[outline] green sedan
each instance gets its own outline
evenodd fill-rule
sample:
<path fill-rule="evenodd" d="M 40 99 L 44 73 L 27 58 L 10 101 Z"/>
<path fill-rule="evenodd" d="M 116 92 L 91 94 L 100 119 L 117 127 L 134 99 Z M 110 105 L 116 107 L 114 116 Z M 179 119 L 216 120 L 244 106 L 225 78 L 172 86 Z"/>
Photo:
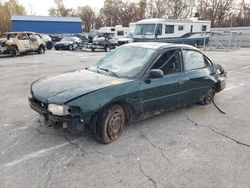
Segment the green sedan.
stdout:
<path fill-rule="evenodd" d="M 115 140 L 121 135 L 126 123 L 140 120 L 163 111 L 193 103 L 209 104 L 213 99 L 215 93 L 222 91 L 225 87 L 225 83 L 226 73 L 220 65 L 216 65 L 205 55 L 196 48 L 186 45 L 182 45 L 163 43 L 131 43 L 122 46 L 109 53 L 93 65 L 85 69 L 47 77 L 34 82 L 31 86 L 31 95 L 29 98 L 30 107 L 37 112 L 45 117 L 47 124 L 56 128 L 63 128 L 68 130 L 74 134 L 82 132 L 86 126 L 89 126 L 97 140 L 105 144 L 110 143 Z"/>

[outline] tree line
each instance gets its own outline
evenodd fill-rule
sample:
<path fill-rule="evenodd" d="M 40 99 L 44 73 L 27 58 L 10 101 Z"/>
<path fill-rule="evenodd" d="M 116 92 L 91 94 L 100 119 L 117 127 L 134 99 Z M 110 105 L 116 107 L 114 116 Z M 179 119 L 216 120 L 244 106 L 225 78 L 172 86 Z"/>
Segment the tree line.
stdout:
<path fill-rule="evenodd" d="M 52 16 L 79 16 L 82 20 L 84 24 L 84 31 L 88 32 L 93 28 L 97 29 L 103 26 L 112 26 L 119 25 L 128 26 L 130 22 L 135 22 L 142 19 L 149 18 L 154 18 L 167 17 L 173 19 L 183 19 L 195 16 L 201 19 L 211 20 L 212 27 L 244 26 L 250 26 L 250 3 L 246 3 L 245 0 L 140 0 L 136 1 L 122 0 L 105 0 L 104 5 L 97 13 L 89 6 L 80 6 L 75 9 L 66 7 L 63 0 L 55 0 L 55 7 L 51 7 L 48 11 L 48 14 Z M 17 0 L 9 0 L 4 3 L 0 0 L 0 31 L 10 31 L 10 19 L 13 14 L 26 14 L 24 7 L 19 4 Z"/>

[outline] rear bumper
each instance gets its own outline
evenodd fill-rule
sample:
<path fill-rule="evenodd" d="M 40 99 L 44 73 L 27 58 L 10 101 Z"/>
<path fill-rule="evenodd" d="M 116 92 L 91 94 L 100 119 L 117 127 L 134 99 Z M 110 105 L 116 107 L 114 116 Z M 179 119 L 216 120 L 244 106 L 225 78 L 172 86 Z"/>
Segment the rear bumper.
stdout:
<path fill-rule="evenodd" d="M 85 126 L 89 124 L 91 120 L 91 116 L 87 116 L 83 117 L 77 116 L 73 117 L 69 115 L 67 116 L 57 116 L 50 113 L 47 109 L 47 105 L 35 99 L 31 98 L 29 98 L 29 104 L 31 109 L 32 109 L 43 116 L 48 124 L 48 125 L 53 127 L 56 129 L 63 128 L 68 130 L 73 134 L 77 134 L 83 132 L 85 128 Z"/>

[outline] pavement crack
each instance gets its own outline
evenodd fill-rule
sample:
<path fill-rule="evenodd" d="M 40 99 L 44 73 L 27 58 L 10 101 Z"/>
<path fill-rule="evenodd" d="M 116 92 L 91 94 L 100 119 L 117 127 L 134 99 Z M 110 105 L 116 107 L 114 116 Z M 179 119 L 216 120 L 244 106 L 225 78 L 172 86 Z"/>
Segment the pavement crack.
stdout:
<path fill-rule="evenodd" d="M 148 179 L 148 181 L 152 182 L 153 187 L 156 188 L 157 188 L 157 182 L 150 176 L 145 172 L 140 161 L 141 160 L 137 160 L 139 165 L 139 169 L 142 174 Z"/>
<path fill-rule="evenodd" d="M 66 137 L 68 136 L 63 135 L 65 136 L 63 136 L 66 141 L 68 141 L 68 143 L 80 150 L 83 154 L 88 154 L 85 150 L 76 143 L 72 142 L 73 141 L 68 138 Z"/>
<path fill-rule="evenodd" d="M 169 159 L 168 158 L 164 153 L 164 152 L 166 149 L 155 144 L 145 135 L 140 131 L 136 128 L 134 126 L 135 131 L 136 130 L 141 134 L 142 138 L 143 138 L 153 147 L 159 150 L 161 154 L 162 157 L 166 159 L 169 163 L 171 163 Z"/>
<path fill-rule="evenodd" d="M 193 125 L 197 126 L 204 127 L 209 129 L 216 134 L 224 137 L 225 138 L 226 138 L 236 143 L 237 144 L 248 147 L 250 147 L 250 144 L 247 144 L 236 139 L 220 132 L 215 130 L 215 128 L 210 126 L 203 125 L 197 122 L 196 122 L 190 118 L 191 117 L 185 114 L 184 115 L 190 123 L 191 122 Z"/>
<path fill-rule="evenodd" d="M 226 138 L 231 140 L 240 145 L 247 146 L 245 147 L 250 147 L 250 144 L 247 144 L 240 141 L 225 134 L 221 133 L 217 131 L 212 128 L 210 128 L 213 132 Z"/>

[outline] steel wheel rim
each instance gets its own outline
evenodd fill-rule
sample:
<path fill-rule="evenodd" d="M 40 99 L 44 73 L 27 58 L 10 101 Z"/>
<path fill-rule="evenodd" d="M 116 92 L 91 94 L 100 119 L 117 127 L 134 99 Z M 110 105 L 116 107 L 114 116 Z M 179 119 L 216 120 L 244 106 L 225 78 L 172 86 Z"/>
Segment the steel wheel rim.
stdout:
<path fill-rule="evenodd" d="M 11 48 L 10 53 L 12 56 L 16 56 L 17 52 L 16 49 L 12 49 Z"/>
<path fill-rule="evenodd" d="M 213 96 L 214 98 L 214 93 L 212 89 L 210 91 L 209 89 L 208 96 L 205 97 L 206 103 L 211 103 L 212 101 Z"/>
<path fill-rule="evenodd" d="M 124 122 L 124 113 L 123 111 L 118 109 L 119 110 L 115 110 L 110 116 L 107 123 L 107 133 L 110 139 L 113 140 L 117 139 L 120 136 L 121 132 Z"/>

